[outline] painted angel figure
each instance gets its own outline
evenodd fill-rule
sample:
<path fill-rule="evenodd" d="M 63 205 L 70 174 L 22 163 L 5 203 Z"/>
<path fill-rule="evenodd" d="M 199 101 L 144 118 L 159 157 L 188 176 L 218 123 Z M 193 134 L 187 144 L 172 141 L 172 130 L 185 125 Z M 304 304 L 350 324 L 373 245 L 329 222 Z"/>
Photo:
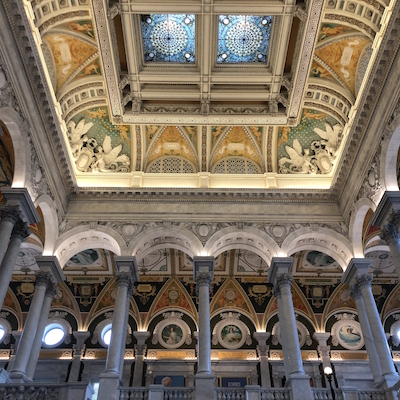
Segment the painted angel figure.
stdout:
<path fill-rule="evenodd" d="M 106 135 L 103 142 L 103 146 L 98 146 L 97 150 L 100 152 L 96 154 L 97 160 L 94 166 L 96 167 L 101 171 L 109 171 L 111 166 L 114 164 L 121 163 L 125 165 L 129 165 L 131 159 L 125 154 L 118 156 L 122 149 L 122 144 L 119 145 L 112 149 L 111 140 L 111 136 Z"/>
<path fill-rule="evenodd" d="M 311 171 L 312 173 L 314 169 L 309 160 L 310 158 L 308 149 L 305 149 L 303 155 L 303 150 L 301 145 L 297 138 L 293 142 L 293 148 L 289 146 L 285 146 L 285 149 L 290 158 L 284 157 L 279 160 L 279 164 L 281 167 L 286 163 L 291 164 L 289 168 L 291 172 L 303 173 L 307 174 Z"/>
<path fill-rule="evenodd" d="M 318 134 L 321 138 L 327 141 L 327 145 L 326 147 L 329 153 L 333 156 L 335 156 L 338 148 L 339 136 L 342 131 L 342 127 L 338 124 L 334 125 L 336 126 L 331 127 L 331 125 L 327 123 L 325 123 L 326 130 L 325 131 L 319 128 L 314 128 L 314 132 Z"/>

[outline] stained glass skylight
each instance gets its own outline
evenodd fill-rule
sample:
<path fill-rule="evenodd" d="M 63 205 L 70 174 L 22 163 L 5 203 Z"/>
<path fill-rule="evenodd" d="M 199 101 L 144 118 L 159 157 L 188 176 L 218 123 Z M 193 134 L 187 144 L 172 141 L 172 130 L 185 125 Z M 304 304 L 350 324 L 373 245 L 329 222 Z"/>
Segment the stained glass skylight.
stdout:
<path fill-rule="evenodd" d="M 217 63 L 254 63 L 258 62 L 265 63 L 267 60 L 273 17 L 267 16 L 219 15 L 218 30 L 218 44 Z"/>
<path fill-rule="evenodd" d="M 184 63 L 194 63 L 195 59 L 195 15 L 175 14 L 152 14 L 141 16 L 141 23 L 144 57 L 146 62 L 161 62 Z"/>

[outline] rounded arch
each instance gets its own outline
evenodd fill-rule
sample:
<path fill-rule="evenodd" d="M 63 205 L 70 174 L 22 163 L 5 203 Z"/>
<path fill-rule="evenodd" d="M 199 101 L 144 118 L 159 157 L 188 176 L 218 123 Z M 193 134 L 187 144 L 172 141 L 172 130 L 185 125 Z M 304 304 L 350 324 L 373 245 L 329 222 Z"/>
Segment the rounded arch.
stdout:
<path fill-rule="evenodd" d="M 349 235 L 352 246 L 354 257 L 364 257 L 363 238 L 363 229 L 365 218 L 370 208 L 374 212 L 376 208 L 375 204 L 371 199 L 363 198 L 358 200 L 355 206 L 355 210 L 351 216 L 349 230 Z"/>
<path fill-rule="evenodd" d="M 271 258 L 279 254 L 279 247 L 275 241 L 267 234 L 257 229 L 250 227 L 245 227 L 241 230 L 234 226 L 233 226 L 222 229 L 210 237 L 207 242 L 204 249 L 207 254 L 216 257 L 220 254 L 226 251 L 239 248 L 251 251 L 258 255 L 270 265 Z"/>
<path fill-rule="evenodd" d="M 146 322 L 146 326 L 143 327 L 146 331 L 149 327 L 151 323 L 155 318 L 164 313 L 173 311 L 184 314 L 192 320 L 198 332 L 199 327 L 198 326 L 198 321 L 196 321 L 190 313 L 185 310 L 181 308 L 175 308 L 171 306 L 166 309 L 163 309 L 159 311 L 152 315 L 150 319 Z"/>
<path fill-rule="evenodd" d="M 322 327 L 324 330 L 324 332 L 331 332 L 329 331 L 331 330 L 327 331 L 327 324 L 331 317 L 335 315 L 336 314 L 344 314 L 342 313 L 354 314 L 358 316 L 357 310 L 351 308 L 345 307 L 342 308 L 333 310 L 326 315 L 323 321 L 323 325 Z"/>
<path fill-rule="evenodd" d="M 126 245 L 122 237 L 111 228 L 103 226 L 97 226 L 95 230 L 91 229 L 89 225 L 82 225 L 70 230 L 64 234 L 56 241 L 54 253 L 59 260 L 61 267 L 63 268 L 68 260 L 77 253 L 92 248 L 103 248 L 112 252 L 119 256 L 124 252 Z"/>
<path fill-rule="evenodd" d="M 391 132 L 390 136 L 386 138 L 382 145 L 381 155 L 380 160 L 381 160 L 380 164 L 381 178 L 383 185 L 383 189 L 390 191 L 398 191 L 399 187 L 397 179 L 397 162 L 398 154 L 400 146 L 400 115 L 398 115 L 391 123 L 386 129 L 387 129 Z"/>
<path fill-rule="evenodd" d="M 43 215 L 45 228 L 45 238 L 43 246 L 43 255 L 52 255 L 54 250 L 55 244 L 59 234 L 58 225 L 58 220 L 57 213 L 54 207 L 54 203 L 52 199 L 47 195 L 41 195 L 34 203 L 36 207 L 40 207 Z"/>
<path fill-rule="evenodd" d="M 128 249 L 129 254 L 135 255 L 138 262 L 149 253 L 157 249 L 164 248 L 173 248 L 184 252 L 192 257 L 202 254 L 203 250 L 203 247 L 199 239 L 192 233 L 186 229 L 172 226 L 167 228 L 163 227 L 156 227 L 148 229 L 142 234 L 140 234 L 133 240 Z"/>
<path fill-rule="evenodd" d="M 29 151 L 30 147 L 28 136 L 22 133 L 23 121 L 17 112 L 11 108 L 5 107 L 0 109 L 0 118 L 6 126 L 10 134 L 13 143 L 15 163 L 13 180 L 12 183 L 12 187 L 19 187 L 17 188 L 29 187 L 30 165 L 30 160 L 31 156 Z"/>
<path fill-rule="evenodd" d="M 255 331 L 258 331 L 259 327 L 257 322 L 254 318 L 254 316 L 242 309 L 233 308 L 228 306 L 226 307 L 220 308 L 214 311 L 210 314 L 210 320 L 214 318 L 216 316 L 222 313 L 230 313 L 228 312 L 238 313 L 246 317 L 253 323 L 253 327 Z"/>
<path fill-rule="evenodd" d="M 317 326 L 316 326 L 314 321 L 305 313 L 298 309 L 294 309 L 295 314 L 297 314 L 301 316 L 303 318 L 308 321 L 313 328 L 316 333 L 318 328 Z M 274 316 L 278 315 L 278 309 L 271 314 L 269 316 L 264 322 L 262 328 L 266 331 L 268 325 L 271 320 Z"/>
<path fill-rule="evenodd" d="M 317 250 L 325 253 L 332 257 L 339 263 L 344 271 L 347 267 L 348 263 L 353 256 L 353 254 L 349 240 L 342 235 L 330 229 L 320 227 L 313 229 L 310 227 L 305 227 L 295 231 L 288 236 L 283 243 L 281 249 L 282 256 L 290 256 L 290 255 L 303 250 Z"/>
<path fill-rule="evenodd" d="M 98 317 L 102 314 L 104 314 L 108 312 L 114 312 L 114 307 L 106 307 L 96 311 L 93 315 L 91 315 L 89 320 L 85 322 L 84 326 L 84 330 L 89 330 L 89 328 Z M 129 314 L 133 319 L 135 322 L 137 327 L 139 327 L 139 323 L 138 318 L 131 310 L 129 310 Z"/>

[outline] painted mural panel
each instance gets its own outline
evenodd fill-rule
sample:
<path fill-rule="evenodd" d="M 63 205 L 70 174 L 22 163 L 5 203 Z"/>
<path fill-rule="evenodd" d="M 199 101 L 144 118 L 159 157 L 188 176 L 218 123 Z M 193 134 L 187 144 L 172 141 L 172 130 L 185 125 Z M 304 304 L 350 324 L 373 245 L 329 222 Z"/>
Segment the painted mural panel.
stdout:
<path fill-rule="evenodd" d="M 74 79 L 80 79 L 84 78 L 88 76 L 101 76 L 102 74 L 101 66 L 99 57 L 98 57 L 80 70 Z"/>
<path fill-rule="evenodd" d="M 49 34 L 44 36 L 44 40 L 46 40 L 50 47 L 54 58 L 56 70 L 56 76 L 57 88 L 61 88 L 68 78 L 87 60 L 94 54 L 96 53 L 97 49 L 89 44 L 74 37 L 58 34 Z"/>
<path fill-rule="evenodd" d="M 325 22 L 321 24 L 321 28 L 319 33 L 318 36 L 318 42 L 332 38 L 337 37 L 337 36 L 349 33 L 359 33 L 359 31 L 351 27 L 346 26 L 338 24 Z"/>
<path fill-rule="evenodd" d="M 57 28 L 60 27 L 85 35 L 92 39 L 95 39 L 95 36 L 92 22 L 89 18 L 84 20 L 79 20 L 67 22 L 57 26 Z"/>
<path fill-rule="evenodd" d="M 347 86 L 352 93 L 355 94 L 355 78 L 358 62 L 361 54 L 365 46 L 367 46 L 370 42 L 370 38 L 358 36 L 335 42 L 329 45 L 316 50 L 315 54 L 334 70 Z"/>
<path fill-rule="evenodd" d="M 317 62 L 314 60 L 311 67 L 310 74 L 309 76 L 312 78 L 319 78 L 334 83 L 339 84 L 339 83 L 329 71 Z"/>

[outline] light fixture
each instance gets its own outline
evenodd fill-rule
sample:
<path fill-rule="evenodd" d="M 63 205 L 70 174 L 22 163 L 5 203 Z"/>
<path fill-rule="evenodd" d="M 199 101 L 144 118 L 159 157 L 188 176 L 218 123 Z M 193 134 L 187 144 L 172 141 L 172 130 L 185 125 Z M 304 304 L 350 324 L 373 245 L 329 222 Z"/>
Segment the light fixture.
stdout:
<path fill-rule="evenodd" d="M 184 54 L 184 56 L 188 61 L 190 59 L 191 55 L 191 53 L 187 52 Z"/>
<path fill-rule="evenodd" d="M 266 25 L 268 22 L 268 20 L 264 18 L 261 22 L 262 25 Z"/>
<path fill-rule="evenodd" d="M 153 23 L 152 22 L 152 18 L 151 17 L 147 17 L 146 19 L 146 23 L 149 24 Z"/>
<path fill-rule="evenodd" d="M 149 54 L 148 52 L 148 56 L 151 60 L 152 59 L 155 57 L 155 53 L 154 52 L 150 52 Z"/>
<path fill-rule="evenodd" d="M 325 376 L 326 375 L 332 375 L 333 371 L 331 367 L 330 366 L 326 366 L 324 369 Z"/>
<path fill-rule="evenodd" d="M 187 15 L 184 19 L 184 23 L 187 25 L 191 23 L 191 20 Z"/>
<path fill-rule="evenodd" d="M 228 25 L 230 22 L 229 18 L 225 17 L 223 20 L 223 24 L 226 25 Z"/>
<path fill-rule="evenodd" d="M 223 53 L 221 56 L 221 57 L 224 61 L 228 56 L 228 54 L 227 53 Z"/>

